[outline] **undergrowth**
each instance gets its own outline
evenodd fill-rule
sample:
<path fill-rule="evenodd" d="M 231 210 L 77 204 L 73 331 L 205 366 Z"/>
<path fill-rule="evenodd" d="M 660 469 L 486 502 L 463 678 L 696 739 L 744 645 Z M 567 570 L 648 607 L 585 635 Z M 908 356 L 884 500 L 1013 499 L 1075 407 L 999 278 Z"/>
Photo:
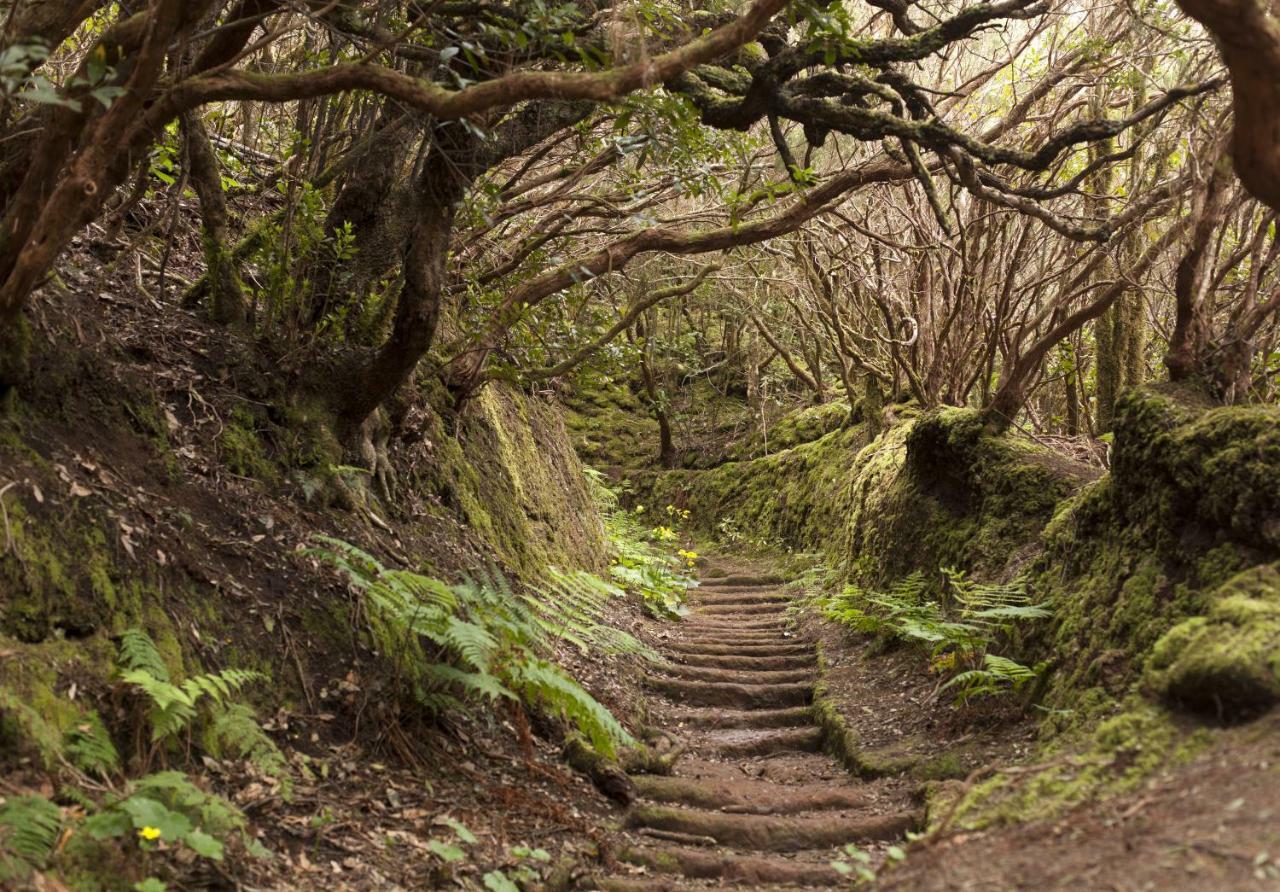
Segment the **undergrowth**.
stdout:
<path fill-rule="evenodd" d="M 1019 579 L 1005 585 L 972 582 L 962 571 L 942 567 L 939 581 L 917 572 L 903 578 L 887 590 L 872 590 L 850 583 L 838 594 L 817 599 L 826 617 L 857 631 L 907 643 L 928 653 L 931 671 L 945 678 L 938 691 L 952 691 L 958 702 L 1020 690 L 1037 678 L 1041 667 L 1030 667 L 991 651 L 996 644 L 1006 643 L 1018 625 L 1049 616 L 1047 608 L 1032 602 L 1026 581 Z"/>
<path fill-rule="evenodd" d="M 591 469 L 586 469 L 594 499 L 605 521 L 605 530 L 614 561 L 610 571 L 612 577 L 629 591 L 639 596 L 648 612 L 658 619 L 678 619 L 688 612 L 685 603 L 687 592 L 697 584 L 690 573 L 697 556 L 696 552 L 673 546 L 680 538 L 674 527 L 680 513 L 686 520 L 689 513 L 668 505 L 668 522 L 650 526 L 645 520 L 643 506 L 629 512 L 620 506 L 619 493 L 605 484 L 603 475 Z"/>
<path fill-rule="evenodd" d="M 587 655 L 591 652 L 653 654 L 632 636 L 599 620 L 607 600 L 623 596 L 623 591 L 588 573 L 547 571 L 544 583 L 534 593 L 517 595 L 496 569 L 454 585 L 408 570 L 387 568 L 367 552 L 339 540 L 324 537 L 311 553 L 345 573 L 355 591 L 372 646 L 391 661 L 399 678 L 417 703 L 431 713 L 466 708 L 476 701 L 507 700 L 518 708 L 531 707 L 569 719 L 602 754 L 613 755 L 617 747 L 635 742 L 614 716 L 552 659 L 558 642 L 568 642 Z"/>

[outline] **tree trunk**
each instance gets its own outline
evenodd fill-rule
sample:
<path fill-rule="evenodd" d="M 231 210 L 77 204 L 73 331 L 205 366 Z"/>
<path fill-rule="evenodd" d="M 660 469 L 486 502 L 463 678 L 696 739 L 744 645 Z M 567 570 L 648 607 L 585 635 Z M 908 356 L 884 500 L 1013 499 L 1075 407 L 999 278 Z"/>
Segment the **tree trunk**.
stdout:
<path fill-rule="evenodd" d="M 180 120 L 189 178 L 197 194 L 201 208 L 203 250 L 205 261 L 210 316 L 216 324 L 240 326 L 248 322 L 249 314 L 243 284 L 236 270 L 236 265 L 227 248 L 228 218 L 226 201 L 221 182 L 221 174 L 216 155 L 204 125 L 197 112 L 183 114 Z"/>
<path fill-rule="evenodd" d="M 1226 175 L 1220 155 L 1215 161 L 1201 199 L 1198 203 L 1191 243 L 1178 265 L 1175 277 L 1175 323 L 1165 363 L 1172 381 L 1185 381 L 1195 378 L 1208 379 L 1206 352 L 1211 338 L 1211 313 L 1210 276 L 1212 264 L 1211 245 L 1212 237 L 1221 225 L 1226 213 L 1229 194 Z"/>

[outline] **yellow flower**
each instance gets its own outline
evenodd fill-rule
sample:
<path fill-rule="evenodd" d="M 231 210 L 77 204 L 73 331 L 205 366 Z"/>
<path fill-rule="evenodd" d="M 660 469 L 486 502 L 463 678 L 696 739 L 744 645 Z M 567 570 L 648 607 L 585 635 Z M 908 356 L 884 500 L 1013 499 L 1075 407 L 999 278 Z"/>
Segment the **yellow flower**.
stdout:
<path fill-rule="evenodd" d="M 162 831 L 158 828 L 150 826 L 145 826 L 138 831 L 138 835 L 142 838 L 149 841 L 153 841 L 161 837 Z"/>

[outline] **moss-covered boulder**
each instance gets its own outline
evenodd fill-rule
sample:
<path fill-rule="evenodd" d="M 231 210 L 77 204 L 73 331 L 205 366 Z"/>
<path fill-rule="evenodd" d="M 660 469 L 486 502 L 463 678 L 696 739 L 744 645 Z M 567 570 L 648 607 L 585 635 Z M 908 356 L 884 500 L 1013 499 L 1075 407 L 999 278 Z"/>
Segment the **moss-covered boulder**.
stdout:
<path fill-rule="evenodd" d="M 1155 644 L 1143 683 L 1153 694 L 1191 710 L 1230 720 L 1250 717 L 1280 702 L 1280 572 L 1275 564 L 1253 568 L 1236 576 L 1215 593 L 1216 602 L 1207 615 L 1193 617 L 1175 626 Z"/>
<path fill-rule="evenodd" d="M 1225 616 L 1209 617 L 1244 578 L 1237 575 L 1280 558 L 1275 532 L 1280 524 L 1280 412 L 1272 407 L 1212 407 L 1194 394 L 1165 385 L 1131 390 L 1118 402 L 1110 476 L 1087 488 L 1060 510 L 1042 538 L 1046 549 L 1037 564 L 1036 589 L 1055 604 L 1052 641 L 1044 643 L 1060 668 L 1057 686 L 1063 692 L 1102 687 L 1118 695 L 1142 672 L 1158 641 L 1182 622 L 1201 617 L 1161 646 L 1163 667 L 1153 689 L 1164 691 L 1173 678 L 1174 651 L 1190 647 L 1177 676 L 1208 654 L 1209 641 L 1230 625 Z"/>

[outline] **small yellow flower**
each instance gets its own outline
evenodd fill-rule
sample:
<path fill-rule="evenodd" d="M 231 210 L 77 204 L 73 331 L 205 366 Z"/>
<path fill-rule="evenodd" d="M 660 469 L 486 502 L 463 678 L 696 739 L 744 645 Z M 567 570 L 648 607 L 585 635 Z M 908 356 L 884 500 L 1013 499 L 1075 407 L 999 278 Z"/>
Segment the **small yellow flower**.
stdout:
<path fill-rule="evenodd" d="M 138 831 L 138 835 L 142 838 L 148 841 L 153 841 L 161 837 L 162 831 L 158 828 L 150 826 L 145 826 Z"/>

